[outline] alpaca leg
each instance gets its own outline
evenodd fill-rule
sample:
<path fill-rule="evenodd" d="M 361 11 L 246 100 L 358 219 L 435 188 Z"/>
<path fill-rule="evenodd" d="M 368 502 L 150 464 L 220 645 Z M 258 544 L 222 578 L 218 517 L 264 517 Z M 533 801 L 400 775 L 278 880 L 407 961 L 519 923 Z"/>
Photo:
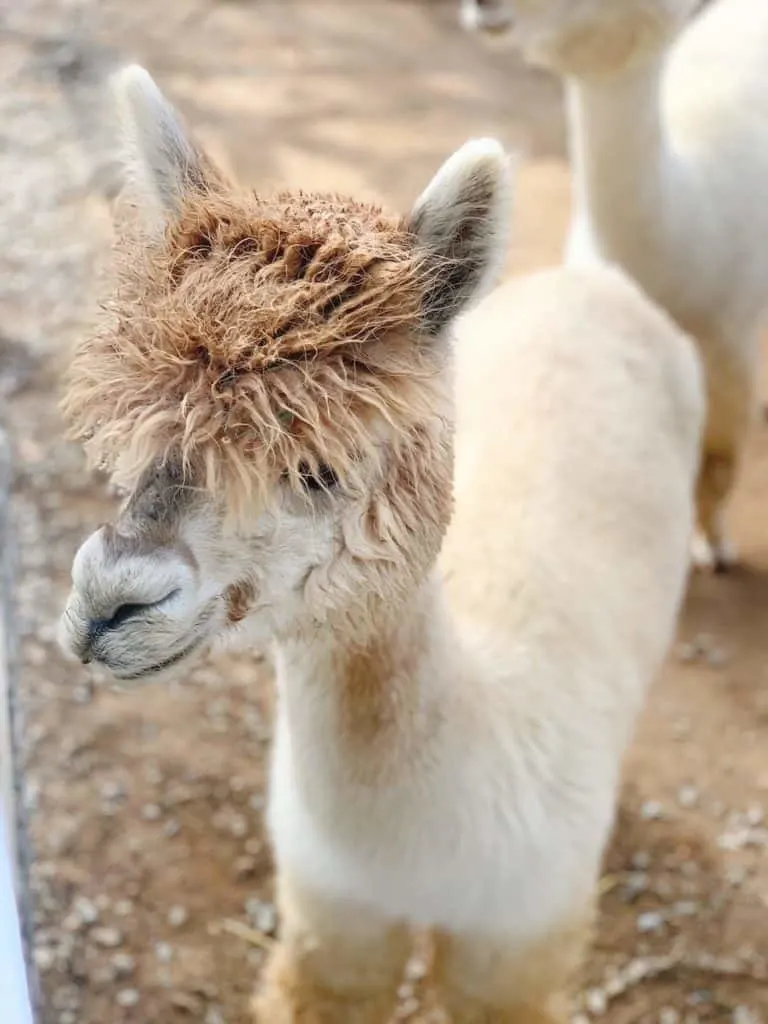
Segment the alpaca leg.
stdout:
<path fill-rule="evenodd" d="M 568 990 L 588 937 L 588 927 L 584 918 L 578 924 L 568 927 L 535 946 L 522 947 L 519 942 L 506 941 L 498 936 L 459 935 L 442 933 L 436 937 L 435 980 L 439 998 L 453 1024 L 559 1024 L 568 1020 Z"/>
<path fill-rule="evenodd" d="M 737 461 L 734 453 L 705 452 L 699 476 L 697 497 L 698 505 L 698 528 L 693 542 L 692 553 L 694 564 L 700 568 L 712 568 L 716 572 L 725 572 L 736 562 L 736 555 L 725 528 L 724 519 L 725 504 L 733 485 L 736 475 Z"/>
<path fill-rule="evenodd" d="M 282 936 L 265 969 L 253 1006 L 257 1024 L 386 1024 L 396 1005 L 397 992 L 411 948 L 411 938 L 407 927 L 390 922 L 368 909 L 319 896 L 308 888 L 281 877 L 279 899 L 282 916 Z"/>

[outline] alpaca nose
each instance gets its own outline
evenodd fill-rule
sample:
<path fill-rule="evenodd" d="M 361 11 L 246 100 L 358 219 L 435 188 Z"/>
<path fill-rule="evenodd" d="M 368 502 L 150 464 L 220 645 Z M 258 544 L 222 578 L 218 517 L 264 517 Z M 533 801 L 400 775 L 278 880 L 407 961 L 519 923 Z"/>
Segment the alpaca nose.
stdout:
<path fill-rule="evenodd" d="M 123 624 L 139 617 L 146 611 L 160 607 L 178 594 L 178 589 L 176 587 L 158 601 L 141 603 L 137 602 L 125 603 L 119 606 L 109 618 L 97 618 L 89 620 L 87 626 L 87 649 L 81 654 L 81 660 L 85 665 L 92 660 L 91 650 L 94 643 L 106 633 L 117 629 Z"/>

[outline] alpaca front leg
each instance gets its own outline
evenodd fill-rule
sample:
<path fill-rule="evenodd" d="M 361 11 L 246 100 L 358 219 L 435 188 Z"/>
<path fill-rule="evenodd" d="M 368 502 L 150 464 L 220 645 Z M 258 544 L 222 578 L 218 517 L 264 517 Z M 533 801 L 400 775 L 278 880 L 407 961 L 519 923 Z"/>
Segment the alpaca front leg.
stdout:
<path fill-rule="evenodd" d="M 266 967 L 253 1003 L 256 1024 L 386 1024 L 396 1005 L 397 992 L 411 948 L 411 937 L 407 926 L 389 921 L 370 909 L 321 896 L 307 887 L 283 877 L 279 881 L 279 901 L 282 917 L 281 938 Z"/>
<path fill-rule="evenodd" d="M 521 946 L 520 940 L 505 939 L 501 936 L 463 935 L 442 932 L 436 936 L 434 977 L 439 999 L 453 1024 L 561 1024 L 568 1020 L 568 991 L 588 937 L 588 925 L 586 917 L 577 924 L 564 928 L 547 940 L 528 947 Z"/>
<path fill-rule="evenodd" d="M 736 456 L 731 453 L 704 452 L 699 478 L 697 494 L 698 512 L 698 525 L 692 546 L 692 558 L 696 568 L 709 568 L 717 572 L 726 572 L 736 563 L 736 553 L 726 531 L 724 511 L 726 502 L 735 481 L 737 464 Z"/>

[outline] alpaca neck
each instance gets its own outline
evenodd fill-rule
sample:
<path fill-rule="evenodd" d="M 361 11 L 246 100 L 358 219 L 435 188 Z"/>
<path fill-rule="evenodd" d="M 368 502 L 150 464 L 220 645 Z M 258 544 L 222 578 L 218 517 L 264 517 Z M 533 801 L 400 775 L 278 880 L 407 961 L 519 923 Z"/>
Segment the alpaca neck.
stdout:
<path fill-rule="evenodd" d="M 678 166 L 663 118 L 661 94 L 665 55 L 604 80 L 568 80 L 567 87 L 571 152 L 577 220 L 586 220 L 597 240 L 600 255 L 623 265 L 651 291 L 657 277 L 668 271 L 670 242 L 673 224 L 669 217 L 679 216 Z"/>
<path fill-rule="evenodd" d="M 278 730 L 290 736 L 290 746 L 302 763 L 295 768 L 309 779 L 329 772 L 348 778 L 363 770 L 378 773 L 419 747 L 420 731 L 429 727 L 430 709 L 437 710 L 458 672 L 462 660 L 440 585 L 430 578 L 395 611 L 383 605 L 374 613 L 362 638 L 358 629 L 353 636 L 329 627 L 304 638 L 288 640 L 278 645 L 276 661 L 279 699 Z"/>

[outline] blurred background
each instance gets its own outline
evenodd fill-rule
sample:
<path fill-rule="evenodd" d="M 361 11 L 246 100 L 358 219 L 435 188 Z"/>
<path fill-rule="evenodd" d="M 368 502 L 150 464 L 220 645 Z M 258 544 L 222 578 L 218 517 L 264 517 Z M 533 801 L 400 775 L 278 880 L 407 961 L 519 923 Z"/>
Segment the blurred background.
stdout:
<path fill-rule="evenodd" d="M 211 660 L 174 685 L 121 692 L 60 657 L 54 639 L 76 546 L 113 507 L 104 481 L 84 471 L 80 451 L 64 441 L 57 409 L 58 378 L 69 347 L 93 318 L 111 242 L 109 203 L 117 185 L 111 127 L 102 107 L 105 75 L 129 59 L 144 64 L 188 119 L 204 146 L 234 175 L 263 191 L 287 187 L 348 192 L 406 211 L 447 154 L 469 137 L 492 133 L 521 155 L 510 274 L 558 262 L 569 211 L 569 181 L 559 85 L 522 67 L 505 35 L 470 35 L 459 27 L 459 0 L 99 0 L 4 0 L 0 12 L 0 394 L 13 457 L 15 669 L 12 690 L 20 787 L 21 847 L 28 865 L 25 913 L 38 978 L 39 1024 L 246 1024 L 248 998 L 277 924 L 262 819 L 271 698 L 268 667 L 245 657 Z M 750 471 L 736 497 L 734 527 L 746 565 L 728 578 L 695 578 L 674 653 L 654 691 L 628 762 L 617 834 L 606 861 L 597 932 L 576 1011 L 579 1021 L 755 1024 L 768 1019 L 768 543 L 768 437 L 760 423 L 749 448 Z M 402 993 L 401 1019 L 421 1020 L 430 1014 L 418 968 Z"/>

